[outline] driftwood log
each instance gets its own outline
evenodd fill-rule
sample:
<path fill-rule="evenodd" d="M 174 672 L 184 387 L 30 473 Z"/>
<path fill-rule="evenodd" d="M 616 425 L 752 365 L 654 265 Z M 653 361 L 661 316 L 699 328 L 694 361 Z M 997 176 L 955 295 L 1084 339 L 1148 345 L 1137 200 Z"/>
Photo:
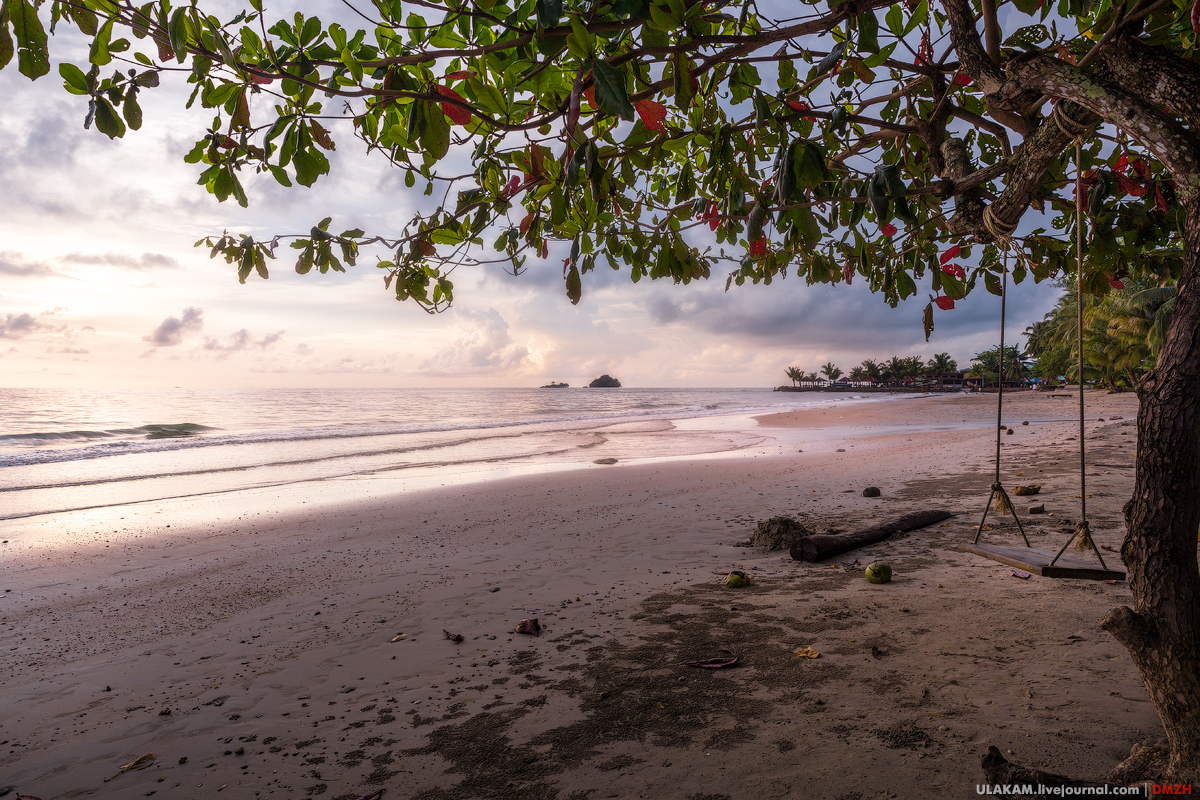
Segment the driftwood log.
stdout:
<path fill-rule="evenodd" d="M 942 510 L 927 510 L 906 514 L 900 517 L 859 531 L 833 535 L 812 535 L 801 538 L 790 549 L 791 557 L 795 560 L 810 562 L 820 561 L 858 548 L 886 540 L 895 533 L 915 530 L 946 519 L 952 516 L 950 512 Z"/>

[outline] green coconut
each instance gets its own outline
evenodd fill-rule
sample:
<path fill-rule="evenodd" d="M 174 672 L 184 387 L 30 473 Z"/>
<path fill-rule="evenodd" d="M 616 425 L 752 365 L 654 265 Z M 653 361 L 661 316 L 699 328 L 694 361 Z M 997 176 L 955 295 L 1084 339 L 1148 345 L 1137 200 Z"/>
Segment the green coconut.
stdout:
<path fill-rule="evenodd" d="M 865 573 L 868 582 L 875 584 L 881 584 L 890 582 L 892 575 L 892 570 L 889 565 L 881 563 L 872 563 L 866 568 Z"/>

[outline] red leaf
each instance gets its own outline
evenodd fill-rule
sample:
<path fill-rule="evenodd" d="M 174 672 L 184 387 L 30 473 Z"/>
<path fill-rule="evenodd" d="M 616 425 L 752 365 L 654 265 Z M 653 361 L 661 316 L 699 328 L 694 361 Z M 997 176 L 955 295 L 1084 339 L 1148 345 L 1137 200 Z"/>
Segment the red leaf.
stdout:
<path fill-rule="evenodd" d="M 842 276 L 847 285 L 851 285 L 854 273 L 854 269 L 852 265 L 849 261 L 845 261 L 842 266 Z"/>
<path fill-rule="evenodd" d="M 943 310 L 952 310 L 955 306 L 955 301 L 951 298 L 947 296 L 940 296 L 935 299 L 936 306 Z"/>
<path fill-rule="evenodd" d="M 443 102 L 440 104 L 443 111 L 451 120 L 456 125 L 464 126 L 468 124 L 471 118 L 471 112 L 459 106 Z M 454 91 L 438 84 L 437 91 L 442 96 L 465 102 L 464 98 Z"/>
<path fill-rule="evenodd" d="M 1137 197 L 1141 197 L 1148 193 L 1145 186 L 1138 182 L 1122 174 L 1116 174 L 1117 182 L 1123 193 Z"/>
<path fill-rule="evenodd" d="M 1118 279 L 1113 277 L 1109 277 L 1108 279 L 1111 286 L 1115 289 L 1123 289 L 1124 285 L 1122 281 Z"/>
<path fill-rule="evenodd" d="M 542 241 L 540 252 L 540 258 L 544 259 L 548 258 L 548 243 L 544 240 Z"/>
<path fill-rule="evenodd" d="M 1144 179 L 1149 177 L 1150 169 L 1149 165 L 1143 159 L 1138 159 L 1130 163 L 1138 175 L 1140 177 Z"/>
<path fill-rule="evenodd" d="M 971 76 L 964 70 L 959 70 L 955 75 L 953 81 L 954 84 L 960 86 L 966 86 L 972 83 Z"/>
<path fill-rule="evenodd" d="M 890 237 L 894 236 L 899 230 L 891 223 L 887 223 L 880 229 L 881 233 L 885 236 Z"/>
<path fill-rule="evenodd" d="M 506 187 L 502 190 L 501 194 L 504 199 L 512 198 L 521 188 L 522 183 L 520 178 L 514 175 Z"/>
<path fill-rule="evenodd" d="M 592 84 L 583 90 L 583 94 L 587 101 L 594 108 L 598 108 L 594 93 L 596 88 Z"/>
<path fill-rule="evenodd" d="M 950 264 L 942 266 L 942 271 L 946 274 L 948 274 L 960 279 L 965 279 L 966 274 L 964 268 L 957 264 Z"/>
<path fill-rule="evenodd" d="M 763 237 L 754 241 L 750 242 L 749 249 L 750 255 L 754 257 L 760 257 L 765 255 L 767 251 L 767 241 L 766 237 Z"/>
<path fill-rule="evenodd" d="M 1191 11 L 1191 21 L 1194 32 L 1200 33 L 1200 0 L 1196 0 Z"/>
<path fill-rule="evenodd" d="M 1161 190 L 1161 186 L 1156 185 L 1155 190 L 1155 203 L 1158 210 L 1164 213 L 1168 211 L 1168 205 Z"/>
<path fill-rule="evenodd" d="M 958 256 L 961 250 L 960 245 L 956 244 L 941 254 L 940 259 L 940 264 L 944 265 L 952 259 Z"/>
<path fill-rule="evenodd" d="M 664 131 L 667 109 L 664 105 L 649 99 L 643 99 L 635 102 L 635 108 L 645 127 L 652 131 Z"/>
<path fill-rule="evenodd" d="M 273 78 L 258 76 L 253 78 L 251 82 L 256 85 L 263 85 L 270 84 L 273 82 Z"/>
<path fill-rule="evenodd" d="M 474 72 L 469 70 L 462 70 L 456 72 L 450 73 L 444 76 L 444 80 L 449 81 L 462 80 L 474 76 Z"/>
<path fill-rule="evenodd" d="M 519 230 L 520 234 L 523 235 L 528 231 L 535 218 L 535 212 L 531 212 L 520 221 Z"/>
<path fill-rule="evenodd" d="M 1122 154 L 1112 168 L 1115 173 L 1124 175 L 1129 162 L 1127 154 L 1122 153 Z"/>

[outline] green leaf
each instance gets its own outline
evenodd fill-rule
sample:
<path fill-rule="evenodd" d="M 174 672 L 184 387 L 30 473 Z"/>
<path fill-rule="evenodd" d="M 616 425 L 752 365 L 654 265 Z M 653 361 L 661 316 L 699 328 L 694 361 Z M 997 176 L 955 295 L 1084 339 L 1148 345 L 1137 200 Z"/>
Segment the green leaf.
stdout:
<path fill-rule="evenodd" d="M 439 106 L 428 104 L 425 113 L 427 125 L 421 137 L 423 149 L 438 161 L 447 154 L 450 142 L 451 130 L 450 122 Z"/>
<path fill-rule="evenodd" d="M 626 89 L 624 73 L 621 69 L 597 58 L 593 62 L 593 76 L 595 83 L 595 94 L 601 113 L 618 117 L 627 121 L 632 121 L 635 113 Z"/>
<path fill-rule="evenodd" d="M 581 298 L 582 290 L 580 274 L 573 262 L 566 278 L 566 294 L 573 306 L 578 304 Z"/>
<path fill-rule="evenodd" d="M 11 60 L 15 52 L 15 48 L 13 40 L 9 31 L 9 17 L 6 3 L 0 1 L 0 69 L 4 69 Z"/>
<path fill-rule="evenodd" d="M 536 12 L 538 24 L 545 28 L 549 28 L 557 26 L 562 16 L 562 0 L 536 0 Z"/>
<path fill-rule="evenodd" d="M 873 10 L 868 10 L 858 15 L 858 26 L 859 30 L 857 50 L 861 53 L 874 53 L 879 51 L 878 34 L 878 22 Z"/>
<path fill-rule="evenodd" d="M 35 9 L 29 0 L 16 0 L 15 6 L 9 12 L 14 33 L 16 38 L 19 72 L 32 80 L 48 73 L 50 69 L 46 34 Z M 11 59 L 11 44 L 9 46 L 9 59 Z"/>
<path fill-rule="evenodd" d="M 130 129 L 135 130 L 139 130 L 142 124 L 142 111 L 137 101 L 137 93 L 131 90 L 127 95 L 123 107 L 123 115 Z"/>
<path fill-rule="evenodd" d="M 59 66 L 59 74 L 64 79 L 67 90 L 73 94 L 81 95 L 85 95 L 89 93 L 89 86 L 85 75 L 79 68 L 72 64 L 67 62 L 62 62 Z"/>
<path fill-rule="evenodd" d="M 100 66 L 104 66 L 111 62 L 111 57 L 109 53 L 109 41 L 111 37 L 113 24 L 111 20 L 107 20 L 93 39 L 90 49 L 89 58 L 90 63 Z"/>
<path fill-rule="evenodd" d="M 168 35 L 171 47 L 175 54 L 178 63 L 183 63 L 187 57 L 187 52 L 189 29 L 189 24 L 186 7 L 180 7 L 173 12 L 168 27 Z"/>
<path fill-rule="evenodd" d="M 985 287 L 989 293 L 1000 297 L 1003 293 L 1000 277 L 990 272 L 984 272 Z"/>
<path fill-rule="evenodd" d="M 117 114 L 112 106 L 106 98 L 99 96 L 95 99 L 95 121 L 97 129 L 112 139 L 124 137 L 126 129 L 125 125 Z"/>
<path fill-rule="evenodd" d="M 841 59 L 848 44 L 844 41 L 835 45 L 830 52 L 817 65 L 816 70 L 816 75 L 823 75 L 831 71 Z"/>

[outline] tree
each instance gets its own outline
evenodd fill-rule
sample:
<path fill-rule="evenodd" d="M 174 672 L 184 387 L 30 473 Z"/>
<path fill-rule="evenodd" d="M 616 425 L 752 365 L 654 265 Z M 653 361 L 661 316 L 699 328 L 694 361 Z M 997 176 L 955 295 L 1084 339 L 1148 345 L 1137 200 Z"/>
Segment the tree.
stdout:
<path fill-rule="evenodd" d="M 867 359 L 862 362 L 861 367 L 863 371 L 865 379 L 869 379 L 875 382 L 880 382 L 883 378 L 883 368 L 879 363 L 871 359 Z"/>
<path fill-rule="evenodd" d="M 973 357 L 972 370 L 983 377 L 998 382 L 1000 378 L 1000 347 L 998 346 L 977 354 Z M 1028 367 L 1017 347 L 1008 344 L 1004 347 L 1003 370 L 1003 380 L 1015 380 L 1025 377 L 1029 372 Z"/>
<path fill-rule="evenodd" d="M 848 374 L 848 378 L 853 382 L 860 385 L 868 376 L 866 369 L 862 366 L 856 366 L 851 368 Z"/>
<path fill-rule="evenodd" d="M 957 362 L 947 353 L 938 353 L 929 360 L 927 367 L 930 373 L 937 377 L 939 390 L 943 387 L 944 377 L 947 373 L 952 373 L 957 372 Z"/>
<path fill-rule="evenodd" d="M 1167 733 L 1169 756 L 1159 778 L 1173 783 L 1200 779 L 1200 585 L 1195 536 L 1200 517 L 1200 256 L 1200 71 L 1193 60 L 1200 20 L 1188 0 L 1014 0 L 1003 31 L 995 0 L 805 2 L 775 19 L 754 6 L 684 0 L 512 0 L 377 0 L 353 11 L 371 22 L 359 31 L 312 17 L 266 18 L 261 0 L 226 18 L 160 0 L 139 7 L 117 0 L 5 0 L 0 13 L 0 69 L 12 61 L 30 79 L 50 72 L 47 23 L 83 32 L 89 64 L 58 66 L 86 124 L 115 139 L 142 125 L 141 95 L 165 78 L 186 77 L 209 125 L 188 154 L 208 192 L 247 204 L 247 181 L 312 184 L 331 169 L 327 156 L 344 130 L 432 199 L 401 231 L 331 231 L 332 215 L 296 236 L 213 235 L 205 242 L 245 279 L 254 272 L 265 278 L 282 242 L 296 251 L 298 272 L 341 270 L 374 247 L 386 287 L 435 311 L 453 298 L 452 268 L 483 261 L 484 235 L 515 273 L 562 245 L 565 294 L 578 303 L 584 277 L 603 260 L 631 276 L 687 283 L 729 263 L 727 284 L 768 283 L 790 271 L 810 283 L 850 282 L 858 275 L 893 305 L 929 286 L 922 319 L 928 337 L 938 308 L 947 313 L 979 284 L 998 295 L 1006 279 L 1043 281 L 1075 270 L 1071 245 L 1035 222 L 1014 236 L 1032 206 L 1048 210 L 1058 231 L 1087 221 L 1084 291 L 1100 297 L 1125 277 L 1178 277 L 1174 311 L 1153 368 L 1141 379 L 1137 475 L 1122 550 L 1135 606 L 1112 609 L 1102 625 L 1129 649 Z M 1081 171 L 1075 198 L 1069 185 L 1074 167 Z"/>
<path fill-rule="evenodd" d="M 795 386 L 804 378 L 804 373 L 797 368 L 789 366 L 785 371 L 788 378 L 793 382 L 793 386 Z"/>
<path fill-rule="evenodd" d="M 842 370 L 838 368 L 831 362 L 828 362 L 821 367 L 821 372 L 829 383 L 835 382 L 843 375 Z"/>

